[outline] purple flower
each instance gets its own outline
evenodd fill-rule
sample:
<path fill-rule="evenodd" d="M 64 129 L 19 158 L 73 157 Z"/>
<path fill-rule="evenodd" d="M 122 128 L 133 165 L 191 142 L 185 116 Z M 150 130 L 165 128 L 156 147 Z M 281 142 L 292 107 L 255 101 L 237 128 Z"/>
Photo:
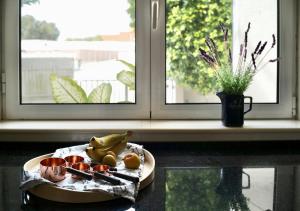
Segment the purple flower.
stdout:
<path fill-rule="evenodd" d="M 253 65 L 255 69 L 257 69 L 255 60 L 254 53 L 252 53 L 251 56 Z"/>
<path fill-rule="evenodd" d="M 254 53 L 254 54 L 258 53 L 258 51 L 262 42 L 260 40 L 256 47 Z"/>
<path fill-rule="evenodd" d="M 243 44 L 241 44 L 240 47 L 240 54 L 238 55 L 242 56 L 243 52 Z"/>
<path fill-rule="evenodd" d="M 245 47 L 244 54 L 244 61 L 246 61 L 247 55 L 247 49 Z"/>
<path fill-rule="evenodd" d="M 247 32 L 248 33 L 250 29 L 251 23 L 249 21 L 247 29 L 246 33 Z"/>
<path fill-rule="evenodd" d="M 230 47 L 228 50 L 228 61 L 231 65 L 232 61 L 232 53 Z"/>
<path fill-rule="evenodd" d="M 245 32 L 244 40 L 245 48 L 247 47 L 248 39 L 248 34 L 249 33 Z"/>
<path fill-rule="evenodd" d="M 200 54 L 203 55 L 207 54 L 206 51 L 201 48 L 198 50 L 200 50 Z"/>
<path fill-rule="evenodd" d="M 273 48 L 276 44 L 276 39 L 274 34 L 272 34 L 273 41 L 272 44 L 271 48 Z"/>
<path fill-rule="evenodd" d="M 206 51 L 201 48 L 199 49 L 200 51 L 200 57 L 210 65 L 214 65 L 215 61 L 215 59 L 206 53 Z"/>
<path fill-rule="evenodd" d="M 279 58 L 269 60 L 270 63 L 271 61 L 271 63 L 279 61 L 280 58 L 278 57 Z"/>
<path fill-rule="evenodd" d="M 248 38 L 248 34 L 250 30 L 250 26 L 251 24 L 249 21 L 247 29 L 245 33 L 244 40 L 245 48 L 247 48 Z"/>
<path fill-rule="evenodd" d="M 224 34 L 224 41 L 227 41 L 228 39 L 228 29 L 225 29 Z"/>
<path fill-rule="evenodd" d="M 267 44 L 267 40 L 261 47 L 257 54 L 260 55 L 263 51 L 265 48 Z"/>
<path fill-rule="evenodd" d="M 217 47 L 216 46 L 216 45 L 213 40 L 209 37 L 207 35 L 205 42 L 208 47 L 209 48 L 211 52 L 215 52 Z"/>
<path fill-rule="evenodd" d="M 221 23 L 219 24 L 222 31 L 224 32 L 226 28 L 223 23 Z"/>

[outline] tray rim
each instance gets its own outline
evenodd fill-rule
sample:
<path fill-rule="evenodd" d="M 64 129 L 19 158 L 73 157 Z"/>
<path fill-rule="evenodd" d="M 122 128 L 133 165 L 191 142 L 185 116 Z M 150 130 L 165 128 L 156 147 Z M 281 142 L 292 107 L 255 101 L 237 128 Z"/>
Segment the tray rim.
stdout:
<path fill-rule="evenodd" d="M 113 196 L 103 191 L 104 192 L 86 191 L 80 191 L 68 189 L 49 184 L 41 184 L 41 185 L 28 189 L 29 192 L 39 197 L 49 200 L 51 200 L 51 199 L 41 196 L 38 194 L 38 190 L 39 186 L 47 187 L 53 189 L 54 191 L 58 191 L 69 192 L 70 194 L 74 193 L 79 194 L 100 194 L 104 195 L 104 200 L 101 199 L 97 200 L 87 200 L 87 203 L 92 202 L 97 202 L 106 201 L 118 198 L 120 197 Z M 145 161 L 146 161 L 146 157 L 148 158 L 150 165 L 152 162 L 151 168 L 150 168 L 146 171 L 146 175 L 143 168 L 142 172 L 142 178 L 140 182 L 140 185 L 139 190 L 141 190 L 149 185 L 153 181 L 154 177 L 155 164 L 155 160 L 152 154 L 148 150 L 144 149 L 143 149 L 145 157 Z M 27 161 L 23 166 L 23 170 L 25 171 L 29 171 L 29 165 L 34 161 L 48 157 L 49 157 L 54 154 L 53 153 L 50 153 L 42 155 L 33 158 Z M 86 201 L 78 201 L 80 202 L 75 201 L 63 200 L 59 200 L 58 202 L 79 203 L 83 203 Z"/>

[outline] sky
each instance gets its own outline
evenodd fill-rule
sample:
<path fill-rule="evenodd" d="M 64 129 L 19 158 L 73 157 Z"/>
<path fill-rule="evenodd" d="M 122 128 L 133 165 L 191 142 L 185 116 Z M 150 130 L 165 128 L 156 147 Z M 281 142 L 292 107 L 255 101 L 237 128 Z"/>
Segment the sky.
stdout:
<path fill-rule="evenodd" d="M 67 38 L 76 38 L 93 36 L 101 34 L 116 34 L 123 32 L 130 31 L 129 22 L 130 24 L 130 18 L 126 10 L 128 9 L 129 5 L 127 0 L 40 0 L 40 2 L 33 5 L 24 5 L 22 8 L 22 15 L 32 15 L 38 20 L 43 20 L 55 23 L 60 32 L 59 40 L 64 40 Z"/>

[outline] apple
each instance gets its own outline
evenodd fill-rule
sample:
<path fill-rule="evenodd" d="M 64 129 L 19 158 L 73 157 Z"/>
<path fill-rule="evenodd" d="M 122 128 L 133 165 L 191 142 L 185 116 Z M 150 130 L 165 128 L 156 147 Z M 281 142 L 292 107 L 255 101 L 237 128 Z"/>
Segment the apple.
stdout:
<path fill-rule="evenodd" d="M 129 153 L 124 156 L 123 161 L 124 163 L 126 168 L 133 169 L 138 169 L 140 165 L 140 160 L 139 156 L 135 153 Z"/>

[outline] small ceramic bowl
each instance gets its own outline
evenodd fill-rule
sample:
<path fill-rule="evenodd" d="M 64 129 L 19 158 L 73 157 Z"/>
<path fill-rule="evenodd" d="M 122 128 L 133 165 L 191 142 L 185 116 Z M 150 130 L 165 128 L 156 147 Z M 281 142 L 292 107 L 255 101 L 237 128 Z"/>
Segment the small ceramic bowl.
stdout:
<path fill-rule="evenodd" d="M 80 163 L 76 163 L 71 166 L 73 169 L 74 169 L 88 173 L 90 172 L 90 165 L 86 163 L 82 162 L 78 162 Z M 82 179 L 82 177 L 77 175 L 72 174 L 72 178 L 77 179 Z"/>
<path fill-rule="evenodd" d="M 53 182 L 57 182 L 62 180 L 65 179 L 66 169 L 65 170 L 66 165 L 66 161 L 64 159 L 60 158 L 56 158 L 52 157 L 54 158 L 49 158 L 43 159 L 40 163 L 40 173 L 41 177 Z"/>
<path fill-rule="evenodd" d="M 75 155 L 70 155 L 72 156 L 68 156 L 64 158 L 66 162 L 66 166 L 69 167 L 70 167 L 74 164 L 77 163 L 85 161 L 83 160 L 85 159 L 81 156 Z"/>

